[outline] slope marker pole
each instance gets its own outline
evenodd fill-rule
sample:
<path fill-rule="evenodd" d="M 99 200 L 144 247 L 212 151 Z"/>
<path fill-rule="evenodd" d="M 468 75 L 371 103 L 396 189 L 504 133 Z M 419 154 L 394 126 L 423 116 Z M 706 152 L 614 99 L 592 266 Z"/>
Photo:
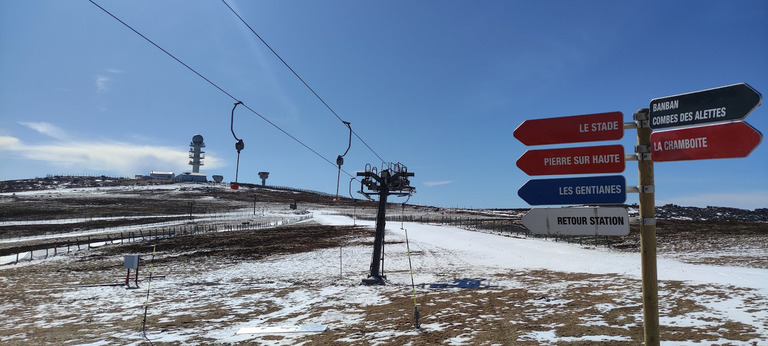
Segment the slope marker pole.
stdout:
<path fill-rule="evenodd" d="M 143 336 L 149 340 L 146 336 L 146 328 L 145 330 L 146 323 L 146 319 L 149 302 L 149 297 L 152 279 L 153 269 L 153 264 L 156 251 L 156 244 L 153 248 L 153 250 L 151 260 L 150 273 L 147 292 L 147 297 L 146 297 L 144 313 L 142 324 L 142 332 Z"/>
<path fill-rule="evenodd" d="M 412 265 L 410 253 L 409 243 L 407 229 L 402 228 L 405 232 L 406 243 L 407 249 L 407 254 L 409 263 L 409 267 L 412 284 L 412 291 L 414 306 L 414 324 L 415 328 L 421 330 L 419 320 L 420 314 L 418 310 L 416 298 L 415 281 L 414 281 Z"/>

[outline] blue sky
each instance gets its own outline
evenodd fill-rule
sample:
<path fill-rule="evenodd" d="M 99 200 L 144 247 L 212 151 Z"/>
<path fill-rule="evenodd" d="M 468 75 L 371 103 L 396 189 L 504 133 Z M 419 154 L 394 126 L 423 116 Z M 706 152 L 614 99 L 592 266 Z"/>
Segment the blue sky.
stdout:
<path fill-rule="evenodd" d="M 514 163 L 528 149 L 511 135 L 523 120 L 617 111 L 623 112 L 626 121 L 653 98 L 745 82 L 765 95 L 768 89 L 768 1 L 526 1 L 227 1 L 303 78 L 385 161 L 402 162 L 416 175 L 411 181 L 418 191 L 410 202 L 447 207 L 526 208 L 517 191 L 529 178 Z M 229 120 L 234 101 L 86 0 L 80 1 L 0 1 L 0 180 L 41 177 L 51 174 L 99 174 L 129 176 L 157 171 L 189 171 L 187 152 L 193 134 L 204 135 L 207 159 L 201 171 L 234 180 L 236 156 Z M 347 148 L 348 130 L 220 1 L 98 1 L 105 8 L 260 114 L 333 162 Z M 720 205 L 753 209 L 768 207 L 768 146 L 764 142 L 748 158 L 655 163 L 657 204 Z M 235 113 L 235 131 L 246 143 L 241 155 L 240 181 L 259 182 L 258 171 L 271 171 L 267 184 L 297 187 L 335 193 L 337 168 L 240 106 Z M 355 137 L 342 169 L 353 175 L 368 163 L 379 166 L 381 161 Z M 764 134 L 768 131 L 768 114 L 763 104 L 745 120 Z M 624 174 L 629 185 L 637 185 L 636 163 L 628 162 Z M 630 153 L 637 139 L 629 129 L 620 142 Z M 342 173 L 341 192 L 347 196 L 350 176 Z M 637 202 L 637 196 L 629 194 L 626 202 Z"/>

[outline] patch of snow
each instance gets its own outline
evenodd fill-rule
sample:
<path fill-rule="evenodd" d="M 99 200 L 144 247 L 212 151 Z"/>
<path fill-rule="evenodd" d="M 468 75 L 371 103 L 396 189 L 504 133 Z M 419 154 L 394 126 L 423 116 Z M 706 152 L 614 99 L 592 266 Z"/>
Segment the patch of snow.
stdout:
<path fill-rule="evenodd" d="M 208 263 L 193 274 L 183 276 L 175 275 L 175 269 L 188 263 L 173 263 L 156 268 L 156 274 L 166 276 L 153 282 L 148 313 L 158 323 L 169 323 L 181 317 L 195 318 L 213 305 L 221 309 L 206 328 L 186 328 L 182 325 L 162 332 L 151 325 L 147 336 L 154 343 L 191 343 L 194 337 L 225 344 L 245 342 L 294 345 L 300 335 L 286 334 L 281 340 L 265 339 L 258 335 L 236 334 L 242 328 L 267 328 L 285 325 L 323 324 L 332 329 L 342 329 L 363 322 L 365 317 L 359 308 L 390 303 L 389 295 L 411 284 L 404 232 L 408 231 L 415 284 L 427 284 L 459 277 L 488 277 L 509 272 L 542 269 L 561 272 L 613 275 L 603 280 L 614 280 L 616 275 L 636 280 L 641 278 L 639 255 L 614 252 L 608 249 L 586 249 L 576 245 L 537 239 L 508 237 L 468 231 L 453 227 L 412 223 L 390 222 L 387 228 L 386 275 L 392 284 L 385 286 L 361 286 L 360 281 L 368 272 L 371 259 L 371 246 L 354 245 L 296 254 L 272 256 L 262 260 L 233 263 Z M 671 258 L 658 258 L 658 278 L 662 281 L 684 281 L 701 287 L 693 287 L 695 293 L 674 291 L 671 285 L 660 284 L 661 324 L 669 326 L 698 326 L 717 328 L 713 320 L 730 320 L 752 326 L 760 336 L 767 336 L 768 311 L 754 307 L 768 305 L 768 270 L 762 269 L 687 264 Z M 121 321 L 143 310 L 146 294 L 145 290 L 127 290 L 121 287 L 64 287 L 50 293 L 51 303 L 36 307 L 33 317 L 26 320 L 9 318 L 6 323 L 23 326 L 49 322 L 48 315 L 67 316 L 74 305 L 83 313 L 105 323 Z M 632 340 L 626 336 L 586 335 L 575 337 L 558 336 L 555 328 L 562 325 L 544 324 L 541 330 L 527 333 L 518 340 L 549 344 L 561 342 L 626 342 Z M 417 331 L 378 330 L 359 335 L 351 334 L 334 341 L 352 343 L 389 344 L 395 336 L 416 335 Z M 637 306 L 629 297 L 637 292 L 619 285 L 615 290 L 618 299 L 594 306 L 600 313 Z M 706 311 L 670 316 L 663 314 L 666 300 L 684 298 L 706 307 Z M 523 302 L 536 308 L 532 319 L 541 318 L 554 308 L 568 305 L 572 300 L 551 296 Z M 589 280 L 580 280 L 525 287 L 530 292 L 562 292 L 574 287 L 590 286 Z M 314 220 L 326 225 L 352 225 L 352 218 L 326 212 L 314 212 Z M 146 341 L 140 333 L 113 334 L 126 344 L 138 345 Z M 604 326 L 608 323 L 598 315 L 585 315 L 579 322 L 585 326 Z M 461 335 L 445 340 L 447 344 L 467 344 L 473 341 L 471 330 Z M 624 317 L 626 324 L 617 328 L 635 327 L 643 312 L 639 310 Z M 424 331 L 440 331 L 451 327 L 450 323 L 422 323 Z M 507 279 L 493 282 L 505 288 L 523 287 L 522 283 Z M 4 337 L 1 342 L 16 342 L 28 337 L 22 333 Z M 356 224 L 373 228 L 375 222 L 358 220 Z M 4 311 L 14 302 L 1 302 L 0 312 Z M 55 260 L 78 259 L 76 255 L 60 256 Z M 438 301 L 425 300 L 419 304 L 434 306 Z M 104 304 L 117 312 L 102 312 Z M 55 323 L 66 325 L 70 320 L 62 319 Z M 468 318 L 493 318 L 466 314 Z M 228 322 L 235 314 L 242 320 Z M 726 295 L 732 289 L 740 293 Z M 97 340 L 93 344 L 108 343 Z"/>

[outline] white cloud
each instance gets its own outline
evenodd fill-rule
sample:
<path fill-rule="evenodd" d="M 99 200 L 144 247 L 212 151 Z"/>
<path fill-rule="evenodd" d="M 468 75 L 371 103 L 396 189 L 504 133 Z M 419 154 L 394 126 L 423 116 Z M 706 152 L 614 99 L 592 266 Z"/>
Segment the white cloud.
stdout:
<path fill-rule="evenodd" d="M 107 90 L 107 82 L 111 80 L 111 78 L 105 75 L 101 74 L 95 76 L 95 85 L 98 93 L 101 93 Z"/>
<path fill-rule="evenodd" d="M 25 159 L 41 161 L 56 167 L 83 172 L 91 170 L 114 172 L 120 175 L 126 175 L 145 174 L 152 170 L 181 172 L 192 170 L 188 163 L 188 152 L 180 149 L 160 146 L 144 145 L 137 145 L 125 142 L 113 141 L 70 141 L 64 140 L 54 143 L 29 145 L 14 137 L 0 136 L 0 151 L 6 151 Z M 215 157 L 207 155 L 204 162 L 206 168 L 216 168 L 221 166 L 221 161 Z"/>
<path fill-rule="evenodd" d="M 14 150 L 14 148 L 18 147 L 20 143 L 20 142 L 17 138 L 6 136 L 0 136 L 0 151 L 7 150 Z"/>
<path fill-rule="evenodd" d="M 95 85 L 98 93 L 106 92 L 109 88 L 109 82 L 112 81 L 112 77 L 109 75 L 121 74 L 124 72 L 118 69 L 112 68 L 106 69 L 106 74 L 97 74 L 95 77 Z"/>
<path fill-rule="evenodd" d="M 109 84 L 112 80 L 112 76 L 111 78 L 110 75 L 120 74 L 124 71 L 113 68 L 108 68 L 106 73 L 101 73 L 96 75 L 94 83 L 96 84 L 96 92 L 100 94 L 108 90 L 109 90 Z"/>
<path fill-rule="evenodd" d="M 63 140 L 70 139 L 70 136 L 64 131 L 58 127 L 52 124 L 44 122 L 18 122 L 22 125 L 39 132 L 39 133 L 58 139 Z"/>
<path fill-rule="evenodd" d="M 446 180 L 442 181 L 430 181 L 424 182 L 424 185 L 429 187 L 434 186 L 445 185 L 453 183 L 453 181 L 451 180 Z"/>

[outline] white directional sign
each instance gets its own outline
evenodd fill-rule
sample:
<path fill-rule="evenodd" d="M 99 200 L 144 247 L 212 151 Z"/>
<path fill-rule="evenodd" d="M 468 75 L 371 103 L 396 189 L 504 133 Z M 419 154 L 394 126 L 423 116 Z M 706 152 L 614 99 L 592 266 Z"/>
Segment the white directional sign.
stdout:
<path fill-rule="evenodd" d="M 570 207 L 566 208 L 533 208 L 521 220 L 523 225 L 533 233 L 539 234 L 562 235 L 608 235 L 621 236 L 629 234 L 629 219 L 627 210 L 622 207 Z"/>

